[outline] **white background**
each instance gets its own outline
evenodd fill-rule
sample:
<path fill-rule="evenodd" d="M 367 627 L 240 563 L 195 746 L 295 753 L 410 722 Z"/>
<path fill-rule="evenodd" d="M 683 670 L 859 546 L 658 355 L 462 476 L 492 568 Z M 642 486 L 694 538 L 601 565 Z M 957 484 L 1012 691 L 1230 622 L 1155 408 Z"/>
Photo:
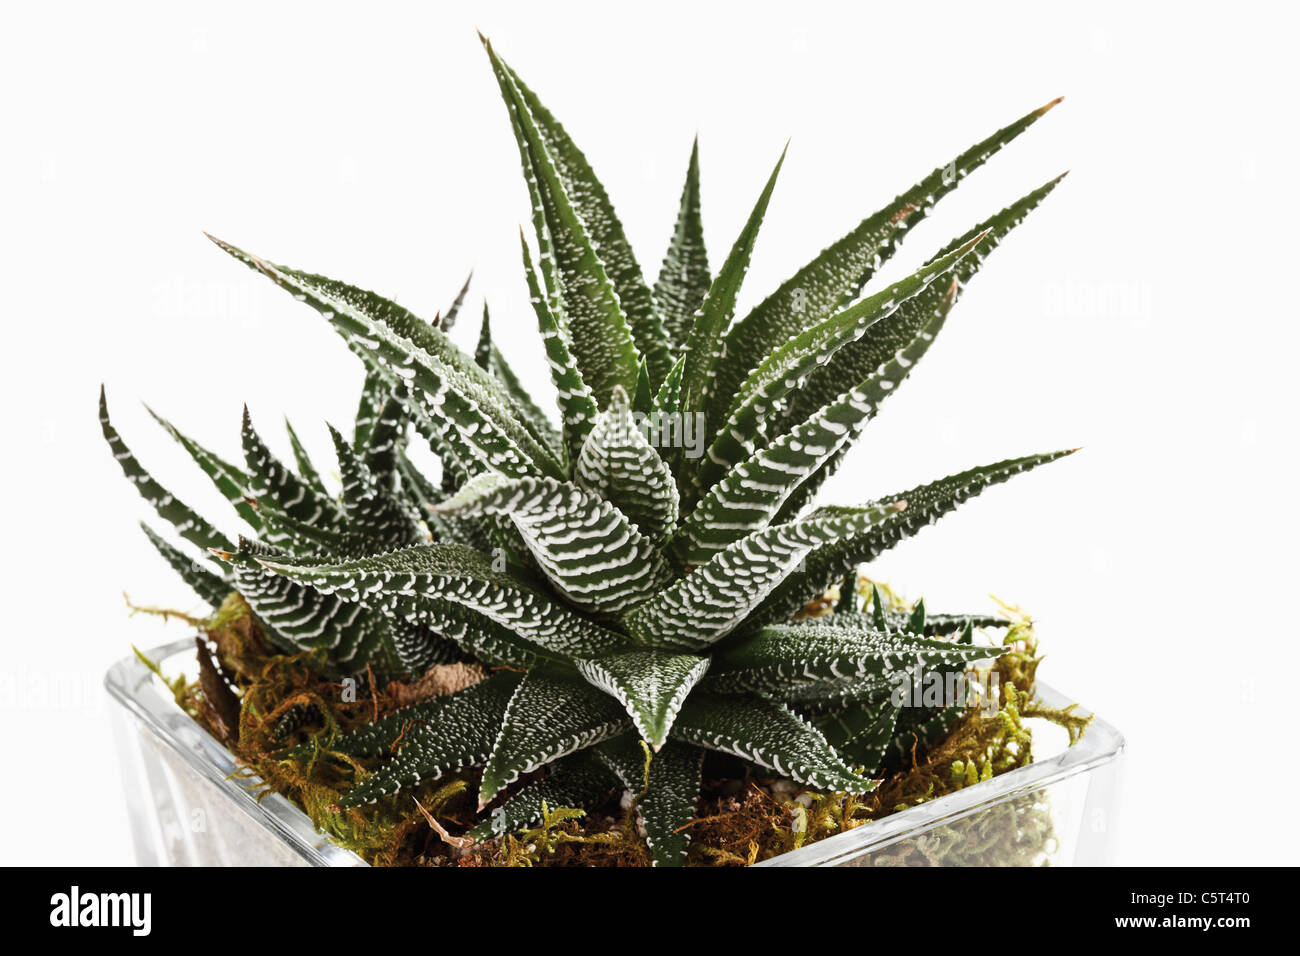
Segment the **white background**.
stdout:
<path fill-rule="evenodd" d="M 102 445 L 93 405 L 102 380 L 122 433 L 165 483 L 235 531 L 221 502 L 141 409 L 142 399 L 226 455 L 237 456 L 240 403 L 272 434 L 284 412 L 324 455 L 324 421 L 349 422 L 360 371 L 320 318 L 206 243 L 203 228 L 264 256 L 374 288 L 427 315 L 446 305 L 469 269 L 492 304 L 505 350 L 539 390 L 548 387 L 521 281 L 516 226 L 529 214 L 508 120 L 474 29 L 479 26 L 565 123 L 606 183 L 647 272 L 655 274 L 670 231 L 692 136 L 700 133 L 707 240 L 717 267 L 788 136 L 793 141 L 740 305 L 751 306 L 833 238 L 978 138 L 1058 94 L 1067 101 L 970 179 L 907 241 L 897 267 L 914 266 L 953 235 L 1068 167 L 1073 174 L 986 264 L 926 360 L 886 408 L 823 501 L 855 502 L 1002 456 L 1082 444 L 1085 452 L 991 492 L 878 562 L 876 573 L 939 610 L 986 609 L 991 591 L 1035 612 L 1048 656 L 1042 676 L 1114 722 L 1129 738 L 1118 863 L 1293 863 L 1298 837 L 1286 804 L 1296 782 L 1292 719 L 1295 574 L 1297 160 L 1295 22 L 1283 6 L 1082 4 L 1071 14 L 1035 3 L 976 13 L 972 5 L 656 4 L 363 6 L 11 4 L 0 17 L 3 468 L 2 796 L 4 862 L 121 863 L 131 856 L 100 678 L 114 658 L 186 633 L 181 626 L 127 616 L 122 591 L 141 603 L 194 606 L 134 526 L 147 510 Z"/>

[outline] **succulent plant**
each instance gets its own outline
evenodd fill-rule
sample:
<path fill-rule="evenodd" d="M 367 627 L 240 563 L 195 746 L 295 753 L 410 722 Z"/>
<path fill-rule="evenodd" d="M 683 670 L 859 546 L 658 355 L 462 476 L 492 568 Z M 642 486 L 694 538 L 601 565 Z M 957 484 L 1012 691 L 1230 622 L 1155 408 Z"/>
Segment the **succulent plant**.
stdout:
<path fill-rule="evenodd" d="M 228 464 L 163 422 L 232 503 L 254 534 L 230 541 L 150 478 L 116 434 L 100 397 L 104 433 L 130 479 L 182 536 L 212 558 L 198 563 L 146 528 L 166 558 L 209 603 L 238 590 L 284 650 L 315 650 L 333 673 L 418 671 L 440 661 L 472 656 L 494 672 L 470 688 L 416 705 L 330 743 L 335 752 L 387 759 L 339 802 L 344 810 L 453 771 L 481 766 L 480 810 L 494 807 L 472 834 L 483 839 L 537 821 L 544 805 L 582 806 L 621 788 L 632 791 L 656 863 L 683 862 L 707 752 L 722 752 L 820 790 L 868 792 L 889 751 L 942 732 L 962 707 L 899 709 L 889 697 L 900 676 L 916 667 L 958 672 L 990 652 L 971 641 L 977 617 L 897 613 L 878 592 L 862 607 L 852 586 L 859 566 L 990 486 L 1070 453 L 1062 450 L 983 465 L 864 505 L 810 507 L 812 499 L 882 404 L 930 348 L 962 291 L 987 255 L 1060 181 L 1046 183 L 952 241 L 907 278 L 863 295 L 874 272 L 941 197 L 1055 104 L 1036 109 L 937 169 L 823 251 L 745 316 L 735 316 L 737 298 L 781 162 L 717 272 L 709 267 L 701 230 L 698 150 L 693 148 L 674 232 L 657 281 L 647 285 L 605 191 L 565 129 L 484 41 L 516 134 L 531 203 L 538 256 L 521 234 L 523 264 L 560 411 L 558 428 L 523 387 L 493 340 L 486 310 L 475 355 L 465 354 L 446 336 L 465 296 L 432 323 L 371 292 L 256 257 L 218 239 L 217 245 L 318 311 L 361 359 L 368 374 L 351 441 L 332 429 L 343 492 L 332 495 L 292 434 L 297 471 L 276 460 L 244 414 L 244 466 Z M 847 579 L 837 614 L 799 619 L 801 608 Z M 436 480 L 423 474 L 406 452 L 414 438 L 426 440 L 442 464 Z"/>

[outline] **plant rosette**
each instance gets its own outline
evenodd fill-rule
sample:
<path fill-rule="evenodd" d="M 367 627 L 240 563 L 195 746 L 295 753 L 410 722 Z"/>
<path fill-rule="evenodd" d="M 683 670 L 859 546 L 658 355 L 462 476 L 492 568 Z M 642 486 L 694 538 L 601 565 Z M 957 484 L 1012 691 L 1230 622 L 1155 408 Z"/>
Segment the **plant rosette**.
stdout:
<path fill-rule="evenodd" d="M 881 407 L 935 344 L 963 290 L 995 248 L 1060 182 L 1059 176 L 969 229 L 901 280 L 876 289 L 870 281 L 910 229 L 967 176 L 1041 118 L 1057 101 L 1032 111 L 944 164 L 837 240 L 743 316 L 735 304 L 781 166 L 780 159 L 718 269 L 709 266 L 701 224 L 699 148 L 692 149 L 674 231 L 656 283 L 647 284 L 605 190 L 564 128 L 484 40 L 520 150 L 536 246 L 519 237 L 531 304 L 552 377 L 558 423 L 525 388 L 494 340 L 487 307 L 472 355 L 450 339 L 469 288 L 431 322 L 372 292 L 259 257 L 215 238 L 217 246 L 317 311 L 362 361 L 367 375 L 350 435 L 330 427 L 341 488 L 289 432 L 294 467 L 276 457 L 244 408 L 241 464 L 224 461 L 159 416 L 158 420 L 227 498 L 245 529 L 232 539 L 153 480 L 114 428 L 101 390 L 102 431 L 125 474 L 182 541 L 144 529 L 161 554 L 212 609 L 200 625 L 214 640 L 186 706 L 272 786 L 293 793 L 318 826 L 380 860 L 408 861 L 400 828 L 421 827 L 465 858 L 500 863 L 567 856 L 675 866 L 704 855 L 723 862 L 751 862 L 805 840 L 875 819 L 886 800 L 922 800 L 896 773 L 904 759 L 928 792 L 979 781 L 1030 758 L 1018 724 L 1033 705 L 1033 681 L 1005 681 L 989 705 L 998 734 L 971 720 L 968 696 L 917 705 L 896 693 L 904 676 L 922 672 L 958 685 L 977 663 L 1008 667 L 1011 651 L 974 640 L 975 630 L 999 628 L 1023 641 L 1025 623 L 974 614 L 935 614 L 857 590 L 858 568 L 987 488 L 1071 454 L 1065 449 L 993 462 L 865 503 L 814 506 L 815 496 Z M 743 816 L 780 835 L 740 845 L 733 830 Z M 418 464 L 417 444 L 434 453 L 433 474 Z M 604 808 L 613 792 L 625 795 L 621 815 Z"/>

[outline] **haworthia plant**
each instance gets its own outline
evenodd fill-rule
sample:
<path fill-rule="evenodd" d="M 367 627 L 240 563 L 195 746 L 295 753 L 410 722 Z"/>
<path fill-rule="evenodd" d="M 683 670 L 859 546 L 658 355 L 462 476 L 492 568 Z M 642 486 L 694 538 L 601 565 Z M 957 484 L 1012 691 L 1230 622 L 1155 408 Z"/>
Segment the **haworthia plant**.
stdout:
<path fill-rule="evenodd" d="M 543 340 L 559 416 L 553 421 L 503 357 L 486 310 L 473 355 L 446 336 L 467 298 L 463 286 L 446 312 L 429 322 L 373 292 L 263 259 L 217 239 L 218 246 L 316 310 L 362 361 L 367 376 L 351 433 L 330 429 L 342 487 L 331 491 L 291 428 L 292 467 L 276 456 L 245 410 L 240 465 L 225 461 L 158 418 L 234 508 L 247 533 L 229 539 L 149 476 L 99 406 L 104 435 L 125 474 L 185 543 L 177 546 L 146 525 L 149 540 L 207 604 L 238 590 L 282 649 L 313 651 L 331 673 L 401 676 L 456 657 L 503 668 L 486 681 L 370 725 L 332 744 L 339 753 L 382 758 L 379 768 L 340 800 L 344 810 L 441 774 L 482 767 L 478 795 L 485 817 L 470 833 L 480 840 L 537 822 L 544 807 L 595 802 L 622 788 L 633 792 L 656 864 L 684 862 L 706 754 L 717 751 L 808 786 L 861 793 L 870 790 L 885 760 L 952 715 L 900 713 L 889 690 L 916 667 L 959 672 L 992 652 L 970 638 L 989 619 L 889 610 L 878 593 L 868 613 L 847 587 L 833 618 L 796 620 L 797 612 L 868 561 L 984 489 L 1070 452 L 1049 452 L 978 467 L 876 501 L 806 510 L 814 492 L 937 338 L 962 289 L 989 254 L 1057 184 L 1042 186 L 941 248 L 920 269 L 877 291 L 863 289 L 909 228 L 964 178 L 1047 112 L 1036 109 L 937 169 L 825 250 L 753 310 L 737 318 L 736 304 L 777 178 L 774 170 L 716 275 L 711 273 L 701 223 L 699 148 L 694 145 L 671 240 L 656 283 L 648 286 L 607 193 L 571 136 L 485 40 L 522 159 L 537 252 L 524 236 L 522 252 L 532 307 L 511 312 L 511 326 L 535 321 Z M 427 442 L 441 469 L 425 475 L 410 445 Z"/>

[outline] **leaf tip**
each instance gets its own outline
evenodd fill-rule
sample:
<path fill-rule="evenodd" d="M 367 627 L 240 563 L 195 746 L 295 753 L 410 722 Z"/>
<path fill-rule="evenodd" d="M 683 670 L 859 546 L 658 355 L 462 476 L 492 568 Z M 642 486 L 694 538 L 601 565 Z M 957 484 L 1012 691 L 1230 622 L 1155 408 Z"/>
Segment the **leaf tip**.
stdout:
<path fill-rule="evenodd" d="M 1035 111 L 1035 115 L 1042 116 L 1058 105 L 1064 100 L 1064 96 L 1058 96 Z"/>

